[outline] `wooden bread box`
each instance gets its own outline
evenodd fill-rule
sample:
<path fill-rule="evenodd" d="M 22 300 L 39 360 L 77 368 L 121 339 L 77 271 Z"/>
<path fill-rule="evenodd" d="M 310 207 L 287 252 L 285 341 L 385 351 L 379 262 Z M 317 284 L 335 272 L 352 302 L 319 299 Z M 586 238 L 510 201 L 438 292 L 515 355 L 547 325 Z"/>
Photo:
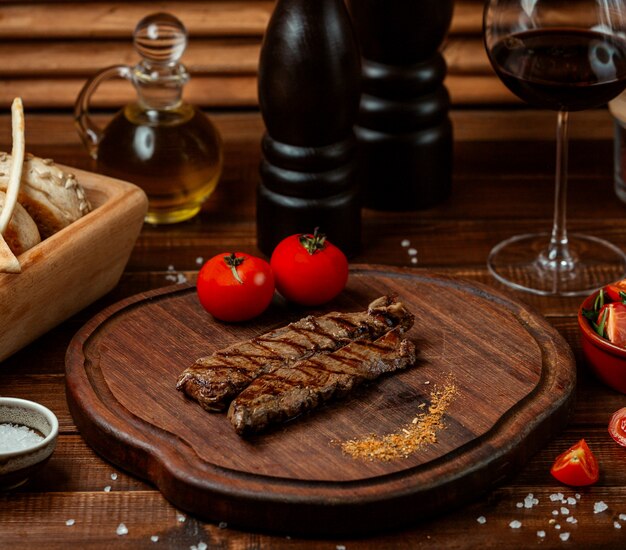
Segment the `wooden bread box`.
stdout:
<path fill-rule="evenodd" d="M 142 190 L 129 183 L 73 168 L 61 167 L 64 171 L 73 172 L 85 190 L 93 210 L 89 213 L 19 256 L 22 272 L 18 274 L 0 273 L 0 362 L 111 290 L 117 283 L 125 267 L 142 225 L 147 207 L 147 198 Z"/>

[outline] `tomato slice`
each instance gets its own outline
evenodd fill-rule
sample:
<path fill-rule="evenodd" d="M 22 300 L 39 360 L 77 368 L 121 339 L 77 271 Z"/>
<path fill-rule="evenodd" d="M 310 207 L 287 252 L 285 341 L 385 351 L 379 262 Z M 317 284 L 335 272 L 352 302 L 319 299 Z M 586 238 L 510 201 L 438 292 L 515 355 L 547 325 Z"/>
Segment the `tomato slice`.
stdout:
<path fill-rule="evenodd" d="M 607 304 L 600 310 L 598 319 L 602 319 L 605 314 L 606 316 L 605 327 L 605 333 L 610 342 L 618 346 L 626 348 L 626 304 L 619 302 Z"/>
<path fill-rule="evenodd" d="M 622 302 L 622 298 L 620 295 L 620 291 L 626 293 L 626 279 L 604 286 L 604 290 L 609 299 L 614 302 Z"/>
<path fill-rule="evenodd" d="M 608 431 L 613 439 L 621 446 L 626 447 L 626 407 L 620 409 L 614 413 L 609 423 Z"/>
<path fill-rule="evenodd" d="M 566 485 L 575 486 L 583 486 L 590 485 L 598 481 L 599 477 L 599 466 L 596 458 L 583 438 L 581 440 L 569 449 L 557 457 L 550 471 L 557 480 Z"/>

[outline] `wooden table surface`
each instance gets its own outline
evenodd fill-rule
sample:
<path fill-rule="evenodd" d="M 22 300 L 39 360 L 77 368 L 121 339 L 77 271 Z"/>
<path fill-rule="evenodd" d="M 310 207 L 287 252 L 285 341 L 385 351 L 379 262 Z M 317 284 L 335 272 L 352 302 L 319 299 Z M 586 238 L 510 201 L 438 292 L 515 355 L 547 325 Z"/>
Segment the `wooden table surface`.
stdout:
<path fill-rule="evenodd" d="M 175 509 L 151 486 L 123 472 L 98 457 L 81 438 L 69 413 L 64 392 L 64 352 L 75 331 L 103 307 L 135 293 L 176 283 L 176 278 L 194 280 L 200 261 L 228 249 L 258 253 L 255 243 L 254 200 L 262 123 L 257 112 L 216 115 L 215 120 L 224 137 L 226 164 L 222 182 L 199 216 L 188 222 L 167 227 L 143 227 L 122 279 L 111 293 L 0 364 L 0 395 L 37 400 L 54 411 L 60 420 L 59 444 L 49 464 L 25 486 L 0 496 L 0 548 L 60 548 L 72 544 L 92 548 L 204 548 L 267 548 L 462 548 L 531 547 L 624 547 L 626 536 L 626 450 L 613 442 L 606 430 L 611 413 L 626 405 L 626 397 L 602 385 L 590 374 L 581 357 L 576 324 L 577 299 L 541 298 L 515 294 L 545 315 L 571 345 L 578 362 L 577 402 L 571 424 L 532 458 L 522 470 L 470 504 L 398 532 L 384 533 L 367 539 L 307 540 L 280 534 L 249 533 L 230 525 L 202 522 Z M 449 202 L 426 211 L 405 213 L 364 212 L 363 248 L 354 263 L 377 263 L 452 274 L 498 287 L 486 271 L 485 259 L 491 247 L 507 236 L 536 229 L 548 229 L 552 219 L 554 114 L 526 110 L 492 111 L 485 108 L 452 112 L 456 137 L 454 190 Z M 573 115 L 569 212 L 570 229 L 591 232 L 626 248 L 626 207 L 616 199 L 612 187 L 612 130 L 608 112 L 601 110 Z M 27 119 L 27 150 L 67 165 L 90 169 L 90 161 L 81 147 L 69 114 L 28 114 Z M 548 472 L 555 457 L 584 436 L 602 465 L 600 481 L 590 489 L 574 490 L 558 484 Z M 10 120 L 0 116 L 0 150 L 10 149 Z M 559 492 L 566 498 L 581 495 L 574 505 L 552 500 Z M 406 239 L 417 252 L 417 265 L 400 242 Z M 531 492 L 539 502 L 528 509 L 519 506 Z M 609 509 L 594 514 L 594 504 L 603 500 Z M 115 534 L 121 522 L 129 529 L 126 535 Z M 523 524 L 518 530 L 508 526 L 515 519 Z M 570 534 L 565 543 L 559 535 Z"/>

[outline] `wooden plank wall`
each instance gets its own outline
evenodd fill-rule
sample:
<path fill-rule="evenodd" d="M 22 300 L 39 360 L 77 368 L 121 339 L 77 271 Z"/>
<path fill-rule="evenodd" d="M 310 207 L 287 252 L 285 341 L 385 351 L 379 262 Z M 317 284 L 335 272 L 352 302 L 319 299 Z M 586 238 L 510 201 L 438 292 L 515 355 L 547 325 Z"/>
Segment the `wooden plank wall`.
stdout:
<path fill-rule="evenodd" d="M 133 64 L 138 58 L 132 48 L 132 32 L 135 25 L 144 15 L 158 11 L 169 11 L 181 19 L 189 31 L 190 43 L 183 59 L 193 77 L 185 92 L 187 100 L 208 109 L 248 109 L 257 107 L 256 75 L 259 50 L 263 34 L 275 2 L 264 0 L 221 0 L 154 2 L 58 1 L 0 0 L 0 104 L 5 108 L 15 96 L 21 95 L 28 109 L 49 110 L 69 110 L 87 77 L 99 69 L 118 63 Z M 482 0 L 456 0 L 454 19 L 444 51 L 449 67 L 447 85 L 455 106 L 500 105 L 519 102 L 495 77 L 485 55 L 481 38 Z M 94 98 L 95 107 L 115 108 L 131 100 L 134 94 L 127 82 L 115 81 L 104 86 Z"/>

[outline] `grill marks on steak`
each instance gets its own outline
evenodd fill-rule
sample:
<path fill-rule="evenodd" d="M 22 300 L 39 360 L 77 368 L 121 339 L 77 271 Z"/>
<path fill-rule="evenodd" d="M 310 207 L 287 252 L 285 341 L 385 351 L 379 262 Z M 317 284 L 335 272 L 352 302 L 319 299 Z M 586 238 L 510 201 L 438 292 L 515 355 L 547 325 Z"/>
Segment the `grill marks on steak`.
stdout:
<path fill-rule="evenodd" d="M 204 409 L 214 412 L 224 411 L 232 399 L 259 377 L 267 375 L 281 368 L 287 368 L 294 363 L 321 353 L 332 352 L 359 338 L 374 340 L 396 327 L 404 331 L 412 326 L 414 317 L 402 304 L 384 295 L 370 304 L 367 311 L 352 313 L 331 313 L 318 317 L 309 316 L 286 326 L 199 359 L 182 373 L 176 387 L 198 402 Z"/>
<path fill-rule="evenodd" d="M 345 396 L 356 386 L 390 372 L 405 368 L 415 362 L 415 347 L 413 343 L 401 338 L 404 329 L 399 326 L 372 342 L 364 338 L 356 340 L 334 352 L 302 360 L 288 367 L 283 367 L 256 379 L 232 401 L 227 415 L 239 435 L 261 431 L 269 425 L 287 420 L 319 406 L 330 399 Z"/>

